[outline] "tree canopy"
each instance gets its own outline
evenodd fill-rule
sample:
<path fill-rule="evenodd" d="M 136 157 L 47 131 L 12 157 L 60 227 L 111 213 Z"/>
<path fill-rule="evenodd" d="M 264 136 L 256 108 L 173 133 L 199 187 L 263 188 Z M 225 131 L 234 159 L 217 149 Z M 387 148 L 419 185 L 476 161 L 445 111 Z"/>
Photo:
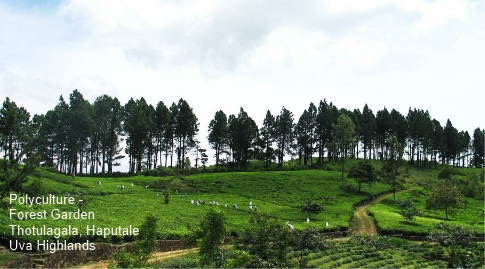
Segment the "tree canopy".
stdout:
<path fill-rule="evenodd" d="M 339 108 L 324 98 L 316 106 L 313 102 L 297 117 L 284 106 L 278 114 L 267 111 L 260 127 L 241 106 L 238 115 L 228 115 L 222 110 L 215 111 L 214 118 L 208 124 L 208 142 L 214 153 L 217 170 L 222 162 L 228 165 L 228 169 L 246 169 L 248 162 L 254 160 L 262 161 L 267 169 L 275 160 L 280 168 L 288 158 L 298 157 L 298 163 L 305 165 L 314 165 L 314 156 L 317 165 L 322 165 L 325 160 L 334 161 L 340 156 L 343 173 L 346 157 L 358 157 L 378 159 L 385 161 L 395 158 L 388 142 L 393 135 L 402 148 L 400 159 L 407 157 L 411 165 L 437 168 L 438 163 L 465 166 L 483 167 L 484 153 L 484 129 L 477 128 L 472 132 L 457 130 L 448 118 L 444 125 L 432 118 L 429 112 L 418 108 L 410 108 L 406 116 L 394 109 L 383 108 L 374 113 L 366 103 L 362 110 Z M 10 97 L 6 97 L 0 110 L 0 141 L 4 159 L 17 162 L 33 153 L 40 158 L 42 164 L 64 173 L 112 173 L 123 157 L 127 159 L 129 173 L 136 173 L 162 165 L 183 169 L 187 166 L 185 162 L 195 155 L 197 165 L 201 140 L 197 138 L 199 127 L 199 121 L 191 106 L 182 98 L 168 107 L 162 100 L 151 104 L 144 98 L 130 99 L 123 105 L 116 97 L 101 95 L 90 104 L 79 90 L 74 90 L 66 100 L 61 95 L 56 106 L 44 114 L 37 114 L 32 117 L 25 108 L 17 106 Z"/>
<path fill-rule="evenodd" d="M 462 204 L 463 198 L 462 193 L 449 181 L 444 179 L 440 184 L 436 185 L 426 200 L 426 209 L 443 210 L 445 211 L 445 220 L 448 220 L 448 216 L 451 209 L 457 208 Z"/>
<path fill-rule="evenodd" d="M 362 183 L 366 183 L 370 185 L 377 179 L 377 174 L 375 170 L 371 164 L 368 160 L 363 160 L 361 161 L 360 161 L 349 170 L 348 177 L 350 178 L 354 178 L 358 184 L 358 190 L 360 193 Z"/>

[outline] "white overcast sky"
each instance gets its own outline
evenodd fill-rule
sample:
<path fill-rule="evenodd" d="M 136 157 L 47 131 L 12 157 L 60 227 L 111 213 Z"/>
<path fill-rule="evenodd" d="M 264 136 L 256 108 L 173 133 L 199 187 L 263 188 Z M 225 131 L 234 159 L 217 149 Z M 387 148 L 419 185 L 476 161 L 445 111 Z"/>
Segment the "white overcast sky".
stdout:
<path fill-rule="evenodd" d="M 142 97 L 155 106 L 158 101 L 163 101 L 167 106 L 183 97 L 192 106 L 200 122 L 199 140 L 206 142 L 207 126 L 217 110 L 236 115 L 242 106 L 260 126 L 268 109 L 276 116 L 283 106 L 293 112 L 296 121 L 312 101 L 316 105 L 325 98 L 339 108 L 362 109 L 367 103 L 374 113 L 383 108 L 396 109 L 406 116 L 409 107 L 426 110 L 444 126 L 448 118 L 458 130 L 468 131 L 472 135 L 475 128 L 484 128 L 485 74 L 485 23 L 484 0 L 401 0 L 348 0 L 316 1 L 255 0 L 233 1 L 202 0 L 134 1 L 119 0 L 25 1 L 8 0 L 0 2 L 0 95 L 2 103 L 6 96 L 33 114 L 44 114 L 55 107 L 61 94 L 67 100 L 74 89 L 78 89 L 90 103 L 103 93 L 118 98 L 122 103 Z"/>

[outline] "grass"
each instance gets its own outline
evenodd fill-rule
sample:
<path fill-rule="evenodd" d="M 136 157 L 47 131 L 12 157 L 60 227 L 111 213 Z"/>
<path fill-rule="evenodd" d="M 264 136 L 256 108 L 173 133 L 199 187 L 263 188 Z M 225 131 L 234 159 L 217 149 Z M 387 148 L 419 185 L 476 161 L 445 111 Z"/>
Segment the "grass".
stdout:
<path fill-rule="evenodd" d="M 12 262 L 13 262 L 18 259 L 19 255 L 13 252 L 8 251 L 2 247 L 0 247 L 0 267 L 5 266 Z"/>
<path fill-rule="evenodd" d="M 475 231 L 479 236 L 483 236 L 484 230 L 484 202 L 482 201 L 470 198 L 465 198 L 466 204 L 457 209 L 453 216 L 449 216 L 449 220 L 445 222 L 445 213 L 441 210 L 425 210 L 426 191 L 421 188 L 401 192 L 395 197 L 398 199 L 413 199 L 414 203 L 423 213 L 423 217 L 416 217 L 415 222 L 405 221 L 402 216 L 392 196 L 386 198 L 380 203 L 368 208 L 374 213 L 374 217 L 377 222 L 379 229 L 389 234 L 396 233 L 400 233 L 420 235 L 425 235 L 431 230 L 435 229 L 439 223 L 444 222 L 450 225 L 459 225 Z"/>
<path fill-rule="evenodd" d="M 189 233 L 191 228 L 198 225 L 200 219 L 209 208 L 208 202 L 213 200 L 219 202 L 227 217 L 227 228 L 232 235 L 238 235 L 248 223 L 249 217 L 255 212 L 248 209 L 249 202 L 258 207 L 260 213 L 264 213 L 274 217 L 282 224 L 289 220 L 298 229 L 314 226 L 321 231 L 346 230 L 353 212 L 352 205 L 368 197 L 388 190 L 390 186 L 376 182 L 372 186 L 362 185 L 362 192 L 356 192 L 357 184 L 351 179 L 340 180 L 341 175 L 340 171 L 316 170 L 248 172 L 207 173 L 182 176 L 168 176 L 164 177 L 146 176 L 118 177 L 114 178 L 102 177 L 73 177 L 51 172 L 39 167 L 30 180 L 41 179 L 45 193 L 54 194 L 58 196 L 73 196 L 87 201 L 86 211 L 94 212 L 95 216 L 94 220 L 21 220 L 10 219 L 8 212 L 0 215 L 0 235 L 4 241 L 13 238 L 29 241 L 44 238 L 35 235 L 13 236 L 9 225 L 15 224 L 24 227 L 40 226 L 57 227 L 78 227 L 85 241 L 85 230 L 87 225 L 95 225 L 102 228 L 134 226 L 139 227 L 147 215 L 154 215 L 158 221 L 157 233 L 160 239 L 169 239 L 180 238 Z M 410 167 L 405 173 L 405 187 L 414 189 L 398 193 L 396 198 L 412 198 L 425 214 L 414 222 L 404 221 L 391 196 L 370 208 L 374 215 L 380 229 L 390 234 L 395 233 L 426 234 L 444 220 L 444 211 L 428 211 L 424 209 L 426 188 L 437 181 L 438 169 L 419 169 Z M 437 268 L 447 266 L 443 261 L 433 261 L 423 258 L 422 254 L 435 248 L 428 246 L 428 251 L 423 247 L 397 240 L 390 249 L 375 251 L 368 251 L 344 244 L 333 253 L 313 254 L 308 266 L 321 267 L 401 267 L 405 268 L 420 267 Z M 484 201 L 467 198 L 467 206 L 459 209 L 447 223 L 468 227 L 483 235 Z M 305 199 L 310 199 L 323 205 L 326 211 L 311 218 L 311 223 L 306 222 L 307 215 L 301 212 L 298 206 Z M 77 211 L 78 205 L 36 205 L 32 206 L 15 204 L 13 208 L 22 211 L 35 211 L 45 210 L 50 213 L 55 207 L 63 211 Z M 133 239 L 129 237 L 111 237 L 105 238 L 93 236 L 89 240 L 119 243 Z M 457 176 L 463 180 L 479 170 L 473 169 L 456 169 Z M 201 199 L 206 201 L 206 205 L 192 205 L 190 201 Z M 170 202 L 165 205 L 163 195 L 171 195 Z M 189 264 L 194 261 L 189 259 L 179 264 Z M 8 256 L 0 256 L 0 260 L 8 260 Z M 341 188 L 342 183 L 352 188 Z M 238 209 L 233 208 L 232 204 L 238 204 Z M 117 187 L 125 185 L 125 189 L 121 190 Z M 348 166 L 354 161 L 349 159 Z M 377 161 L 372 165 L 379 166 Z"/>
<path fill-rule="evenodd" d="M 131 225 L 138 228 L 146 215 L 154 215 L 158 220 L 158 233 L 160 238 L 179 238 L 190 232 L 188 228 L 196 225 L 209 207 L 208 202 L 213 200 L 219 202 L 226 212 L 228 223 L 228 230 L 236 234 L 242 231 L 252 213 L 248 208 L 249 201 L 258 207 L 260 213 L 264 213 L 279 219 L 283 225 L 288 220 L 297 228 L 314 226 L 321 230 L 340 230 L 348 228 L 349 217 L 352 213 L 352 204 L 371 195 L 388 189 L 387 185 L 376 183 L 371 187 L 365 186 L 360 193 L 355 191 L 347 192 L 340 189 L 339 183 L 356 185 L 354 181 L 347 179 L 341 182 L 339 172 L 319 170 L 218 173 L 197 174 L 181 177 L 158 177 L 138 176 L 123 178 L 96 178 L 79 176 L 75 178 L 38 169 L 35 176 L 42 179 L 44 190 L 48 193 L 60 196 L 71 196 L 88 201 L 85 211 L 94 212 L 94 220 L 24 220 L 9 219 L 8 211 L 0 217 L 0 232 L 9 237 L 12 233 L 9 225 L 15 224 L 24 227 L 40 226 L 57 227 L 77 227 L 84 236 L 87 224 L 99 227 L 125 227 Z M 323 205 L 325 209 L 323 213 L 311 217 L 311 223 L 306 222 L 307 215 L 301 212 L 298 206 L 305 199 L 311 199 Z M 56 208 L 62 211 L 77 211 L 77 205 L 36 205 L 32 206 L 15 204 L 14 208 L 20 211 L 38 211 L 45 210 L 49 213 Z M 13 237 L 26 240 L 42 239 L 42 236 L 13 236 Z M 191 205 L 190 200 L 205 200 L 207 205 Z M 166 195 L 169 190 L 171 197 L 169 204 L 165 204 L 162 195 Z M 113 243 L 131 238 L 109 238 Z M 93 238 L 92 240 L 107 241 L 102 238 Z M 238 209 L 233 208 L 232 204 L 238 204 Z M 125 189 L 121 190 L 117 187 L 125 185 Z M 329 222 L 329 227 L 325 226 L 325 222 Z M 228 202 L 228 208 L 223 207 Z"/>

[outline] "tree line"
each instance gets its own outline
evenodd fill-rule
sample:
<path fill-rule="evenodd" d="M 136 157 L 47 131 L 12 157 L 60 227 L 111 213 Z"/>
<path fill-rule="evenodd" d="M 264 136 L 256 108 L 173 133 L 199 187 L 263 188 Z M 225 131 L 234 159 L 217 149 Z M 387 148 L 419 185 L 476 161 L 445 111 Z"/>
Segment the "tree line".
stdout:
<path fill-rule="evenodd" d="M 275 116 L 268 110 L 260 127 L 246 112 L 242 107 L 237 115 L 227 115 L 221 110 L 217 111 L 208 125 L 208 143 L 214 152 L 216 170 L 224 165 L 234 169 L 245 170 L 250 160 L 260 160 L 267 169 L 274 166 L 282 167 L 286 157 L 290 156 L 303 165 L 317 165 L 327 161 L 344 160 L 348 157 L 387 160 L 390 154 L 389 141 L 393 136 L 405 151 L 401 153 L 406 155 L 410 164 L 425 167 L 436 167 L 438 163 L 459 166 L 484 167 L 484 129 L 476 128 L 472 136 L 466 131 L 458 131 L 448 119 L 444 127 L 425 110 L 413 108 L 405 116 L 393 108 L 390 112 L 385 107 L 375 113 L 365 104 L 362 110 L 339 108 L 323 99 L 316 106 L 313 102 L 305 109 L 297 120 L 292 112 L 284 107 Z M 126 155 L 129 165 L 129 173 L 135 173 L 161 166 L 179 168 L 190 167 L 189 154 L 196 154 L 195 163 L 197 168 L 199 159 L 204 166 L 207 161 L 207 150 L 200 148 L 200 142 L 197 138 L 200 124 L 192 108 L 183 98 L 167 107 L 161 100 L 154 107 L 142 97 L 136 100 L 132 98 L 123 106 L 118 99 L 105 95 L 99 96 L 92 104 L 77 90 L 73 90 L 67 102 L 61 95 L 57 106 L 43 114 L 32 116 L 24 107 L 19 107 L 7 96 L 0 111 L 0 140 L 4 159 L 18 163 L 24 158 L 34 154 L 44 165 L 65 173 L 111 173 Z M 123 149 L 121 143 L 125 140 L 127 146 Z"/>

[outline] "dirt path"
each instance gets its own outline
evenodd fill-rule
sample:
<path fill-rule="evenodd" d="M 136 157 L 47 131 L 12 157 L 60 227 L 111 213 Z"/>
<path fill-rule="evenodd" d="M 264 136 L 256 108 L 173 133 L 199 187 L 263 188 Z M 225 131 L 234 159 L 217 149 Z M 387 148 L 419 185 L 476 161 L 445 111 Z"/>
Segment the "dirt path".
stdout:
<path fill-rule="evenodd" d="M 198 250 L 198 248 L 193 248 L 191 249 L 186 249 L 173 251 L 167 252 L 158 252 L 154 253 L 153 257 L 149 260 L 150 262 L 157 261 L 161 261 L 167 259 L 176 257 L 191 253 L 197 252 Z"/>
<path fill-rule="evenodd" d="M 193 253 L 198 251 L 198 248 L 193 248 L 191 249 L 187 249 L 170 251 L 166 252 L 155 252 L 149 260 L 150 262 L 159 261 L 184 255 L 189 253 Z M 84 269 L 93 269 L 108 268 L 109 264 L 107 261 L 101 261 L 99 262 L 93 262 L 73 267 L 73 268 Z"/>
<path fill-rule="evenodd" d="M 354 213 L 354 233 L 360 234 L 364 234 L 377 235 L 377 230 L 375 225 L 371 217 L 367 215 L 367 209 L 375 204 L 380 202 L 384 199 L 393 194 L 391 193 L 389 194 L 385 194 L 380 196 L 373 200 L 369 203 L 359 207 L 357 207 Z"/>

